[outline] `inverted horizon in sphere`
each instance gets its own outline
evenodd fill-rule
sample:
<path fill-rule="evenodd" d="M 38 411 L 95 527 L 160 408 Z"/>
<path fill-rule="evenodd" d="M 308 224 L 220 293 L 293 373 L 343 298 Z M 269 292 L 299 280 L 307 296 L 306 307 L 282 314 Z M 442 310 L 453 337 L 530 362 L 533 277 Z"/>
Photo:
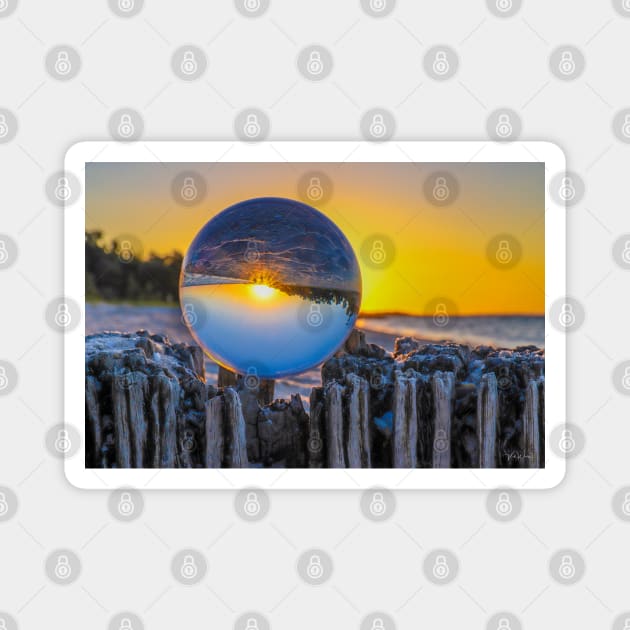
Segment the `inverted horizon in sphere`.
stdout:
<path fill-rule="evenodd" d="M 262 378 L 276 378 L 306 371 L 330 357 L 344 341 L 354 326 L 360 308 L 361 278 L 358 263 L 350 244 L 336 225 L 316 209 L 295 200 L 273 197 L 245 200 L 226 209 L 203 226 L 189 247 L 183 264 L 180 285 L 180 300 L 184 320 L 193 336 L 208 355 L 218 363 L 236 372 Z"/>

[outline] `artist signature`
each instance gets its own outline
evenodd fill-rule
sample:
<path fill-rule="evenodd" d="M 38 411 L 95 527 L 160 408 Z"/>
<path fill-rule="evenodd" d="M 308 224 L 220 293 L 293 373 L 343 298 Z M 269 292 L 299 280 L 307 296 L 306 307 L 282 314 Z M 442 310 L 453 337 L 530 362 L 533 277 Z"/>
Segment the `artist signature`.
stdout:
<path fill-rule="evenodd" d="M 521 451 L 505 451 L 505 449 L 502 453 L 503 457 L 507 459 L 508 462 L 513 461 L 521 461 L 525 460 L 532 459 L 532 456 L 525 453 Z"/>

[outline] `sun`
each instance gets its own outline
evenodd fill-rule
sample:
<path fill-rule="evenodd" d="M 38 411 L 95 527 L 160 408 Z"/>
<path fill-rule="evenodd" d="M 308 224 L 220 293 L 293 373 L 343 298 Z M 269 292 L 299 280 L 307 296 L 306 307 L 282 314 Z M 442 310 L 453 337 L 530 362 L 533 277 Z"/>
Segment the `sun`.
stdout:
<path fill-rule="evenodd" d="M 256 297 L 260 299 L 267 299 L 271 297 L 274 293 L 274 289 L 264 284 L 255 284 L 251 286 L 251 290 Z"/>

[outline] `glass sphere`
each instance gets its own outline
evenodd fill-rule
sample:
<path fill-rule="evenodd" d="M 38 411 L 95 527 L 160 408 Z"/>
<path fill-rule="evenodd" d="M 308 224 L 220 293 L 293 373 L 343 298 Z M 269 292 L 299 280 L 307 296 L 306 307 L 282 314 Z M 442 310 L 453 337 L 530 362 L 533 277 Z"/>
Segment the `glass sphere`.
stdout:
<path fill-rule="evenodd" d="M 240 374 L 257 378 L 277 378 L 306 371 L 329 358 L 343 343 L 353 328 L 360 307 L 361 295 L 361 275 L 353 249 L 339 228 L 320 212 L 304 203 L 284 198 L 265 197 L 247 200 L 228 207 L 204 225 L 188 248 L 183 264 L 180 282 L 180 301 L 184 320 L 194 338 L 208 356 L 222 366 Z"/>

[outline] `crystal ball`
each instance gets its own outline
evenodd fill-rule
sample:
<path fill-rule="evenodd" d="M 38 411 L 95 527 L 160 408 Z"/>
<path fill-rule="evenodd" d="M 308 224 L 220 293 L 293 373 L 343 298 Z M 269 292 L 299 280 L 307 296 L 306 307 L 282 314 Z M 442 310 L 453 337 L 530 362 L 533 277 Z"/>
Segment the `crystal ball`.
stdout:
<path fill-rule="evenodd" d="M 188 248 L 183 263 L 180 281 L 180 302 L 183 319 L 195 340 L 212 360 L 231 371 L 256 378 L 275 378 L 301 373 L 320 364 L 334 354 L 350 334 L 358 314 L 361 300 L 361 274 L 353 249 L 341 230 L 327 217 L 309 205 L 287 198 L 264 197 L 246 200 L 226 208 L 203 226 Z"/>

